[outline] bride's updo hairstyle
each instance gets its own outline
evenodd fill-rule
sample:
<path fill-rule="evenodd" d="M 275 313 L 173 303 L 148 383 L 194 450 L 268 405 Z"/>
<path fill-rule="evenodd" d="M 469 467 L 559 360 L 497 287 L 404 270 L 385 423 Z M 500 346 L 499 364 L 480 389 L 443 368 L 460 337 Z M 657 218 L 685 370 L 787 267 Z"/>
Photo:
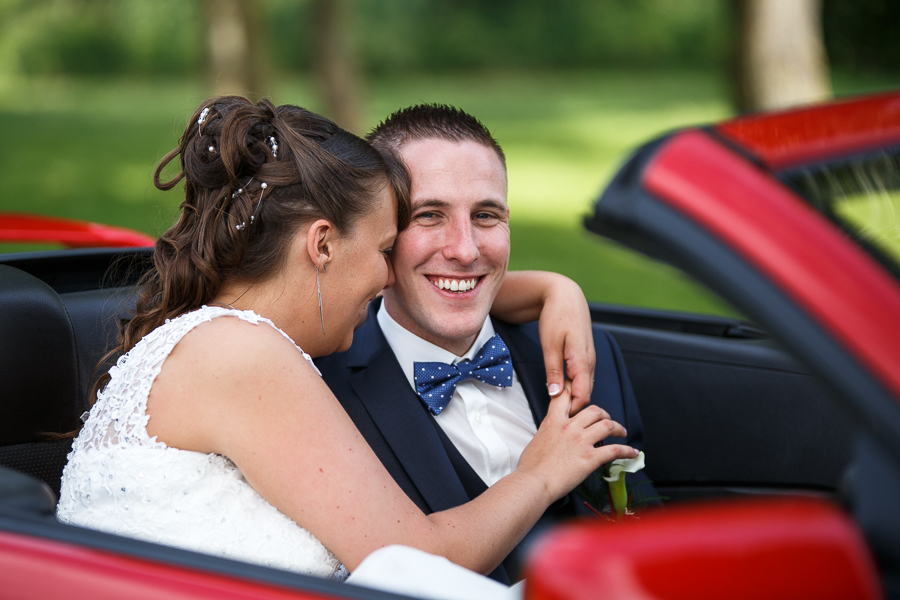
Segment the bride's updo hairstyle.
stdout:
<path fill-rule="evenodd" d="M 284 266 L 290 243 L 301 226 L 321 218 L 329 220 L 342 234 L 349 233 L 374 208 L 373 197 L 385 186 L 392 185 L 398 198 L 400 229 L 408 223 L 408 177 L 398 158 L 381 154 L 360 138 L 338 127 L 333 121 L 294 105 L 275 106 L 265 99 L 255 104 L 242 97 L 224 96 L 207 101 L 193 114 L 177 147 L 162 159 L 154 174 L 154 185 L 168 191 L 184 180 L 185 197 L 177 223 L 155 242 L 154 268 L 144 277 L 133 318 L 121 324 L 118 352 L 128 351 L 145 335 L 169 319 L 211 302 L 227 279 L 252 285 L 275 274 Z M 181 170 L 168 181 L 161 181 L 162 173 L 177 155 Z"/>

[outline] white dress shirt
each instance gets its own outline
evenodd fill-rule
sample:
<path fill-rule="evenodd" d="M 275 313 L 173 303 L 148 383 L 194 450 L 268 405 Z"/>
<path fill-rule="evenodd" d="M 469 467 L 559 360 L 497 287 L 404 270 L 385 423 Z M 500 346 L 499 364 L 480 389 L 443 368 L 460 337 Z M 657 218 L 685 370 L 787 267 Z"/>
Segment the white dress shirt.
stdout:
<path fill-rule="evenodd" d="M 514 371 L 512 387 L 503 388 L 489 385 L 473 379 L 460 382 L 445 409 L 434 418 L 464 458 L 489 487 L 515 469 L 524 448 L 531 441 L 537 430 L 528 402 L 517 376 Z M 449 364 L 472 359 L 486 342 L 496 333 L 488 316 L 473 345 L 465 355 L 458 356 L 419 337 L 399 325 L 388 313 L 382 304 L 377 315 L 379 324 L 409 383 L 415 392 L 414 362 L 441 362 Z"/>

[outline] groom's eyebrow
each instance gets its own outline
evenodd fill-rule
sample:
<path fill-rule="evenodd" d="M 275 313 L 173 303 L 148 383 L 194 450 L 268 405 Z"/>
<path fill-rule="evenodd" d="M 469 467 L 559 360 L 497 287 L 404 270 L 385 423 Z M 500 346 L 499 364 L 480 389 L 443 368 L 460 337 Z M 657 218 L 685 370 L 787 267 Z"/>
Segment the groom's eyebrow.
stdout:
<path fill-rule="evenodd" d="M 428 208 L 445 208 L 451 206 L 451 202 L 445 200 L 437 199 L 427 199 L 423 200 L 417 201 L 412 206 L 413 209 Z"/>
<path fill-rule="evenodd" d="M 504 202 L 492 199 L 487 199 L 477 202 L 474 208 L 475 210 L 487 208 L 492 208 L 499 211 L 505 211 L 508 205 Z"/>

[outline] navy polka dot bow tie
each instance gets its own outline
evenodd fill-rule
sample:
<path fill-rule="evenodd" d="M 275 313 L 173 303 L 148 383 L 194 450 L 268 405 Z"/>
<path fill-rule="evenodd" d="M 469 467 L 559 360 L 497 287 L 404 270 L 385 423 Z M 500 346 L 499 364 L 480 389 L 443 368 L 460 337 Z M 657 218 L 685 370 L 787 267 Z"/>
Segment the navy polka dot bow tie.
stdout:
<path fill-rule="evenodd" d="M 452 397 L 458 383 L 465 380 L 472 379 L 500 387 L 508 387 L 512 385 L 513 371 L 509 351 L 500 336 L 496 334 L 488 340 L 471 361 L 465 360 L 455 364 L 449 364 L 438 362 L 415 362 L 414 366 L 416 389 L 418 394 L 432 413 L 437 416 L 446 406 Z"/>

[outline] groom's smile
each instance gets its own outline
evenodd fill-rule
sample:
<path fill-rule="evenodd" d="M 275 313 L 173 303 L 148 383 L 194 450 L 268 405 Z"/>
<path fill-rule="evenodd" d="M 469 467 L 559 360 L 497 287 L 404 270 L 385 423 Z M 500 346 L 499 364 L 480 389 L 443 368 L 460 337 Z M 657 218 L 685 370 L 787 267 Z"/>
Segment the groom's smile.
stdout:
<path fill-rule="evenodd" d="M 410 172 L 412 217 L 409 227 L 400 233 L 394 246 L 393 265 L 396 281 L 385 293 L 385 305 L 389 313 L 399 324 L 422 338 L 459 355 L 467 351 L 482 327 L 506 273 L 510 250 L 505 169 L 493 149 L 473 141 L 456 142 L 439 139 L 409 141 L 400 148 L 400 153 Z"/>
<path fill-rule="evenodd" d="M 472 290 L 476 287 L 477 283 L 481 278 L 475 277 L 460 279 L 449 277 L 428 276 L 432 283 L 441 290 L 451 291 L 457 294 L 462 294 Z"/>

